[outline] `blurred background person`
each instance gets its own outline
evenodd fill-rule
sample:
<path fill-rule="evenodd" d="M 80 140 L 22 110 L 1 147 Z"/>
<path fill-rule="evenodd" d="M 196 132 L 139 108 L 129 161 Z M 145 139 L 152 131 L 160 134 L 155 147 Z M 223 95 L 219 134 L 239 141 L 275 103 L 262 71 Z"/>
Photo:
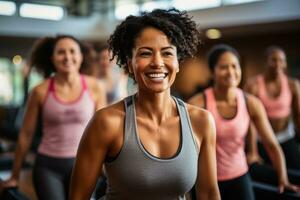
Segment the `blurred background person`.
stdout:
<path fill-rule="evenodd" d="M 105 85 L 106 89 L 107 102 L 110 104 L 120 100 L 127 96 L 128 96 L 127 88 L 128 78 L 128 74 L 125 73 L 123 69 L 116 65 L 116 63 L 115 59 L 111 60 L 111 54 L 109 50 L 107 45 L 101 44 L 96 44 L 98 45 L 94 45 L 94 48 L 96 53 L 95 57 L 96 67 L 98 70 L 97 76 L 100 81 Z"/>
<path fill-rule="evenodd" d="M 269 153 L 278 176 L 278 187 L 281 194 L 285 188 L 296 191 L 300 191 L 298 187 L 289 183 L 285 163 L 285 159 L 281 149 L 268 122 L 263 106 L 257 98 L 251 95 L 244 94 L 242 90 L 238 88 L 242 75 L 238 52 L 230 46 L 222 44 L 211 47 L 207 57 L 209 67 L 213 76 L 213 86 L 208 88 L 202 93 L 196 95 L 189 100 L 190 103 L 202 108 L 206 109 L 212 113 L 216 123 L 217 135 L 217 143 L 216 147 L 217 157 L 217 166 L 218 182 L 222 200 L 240 199 L 241 200 L 253 200 L 255 199 L 250 176 L 249 176 L 246 156 L 245 152 L 245 139 L 248 133 L 250 122 L 254 124 L 260 132 L 262 140 Z"/>
<path fill-rule="evenodd" d="M 300 152 L 299 145 L 295 139 L 296 134 L 300 128 L 300 85 L 298 80 L 288 77 L 287 72 L 287 66 L 286 55 L 283 49 L 278 46 L 270 46 L 265 51 L 266 68 L 264 72 L 254 77 L 249 78 L 245 86 L 246 91 L 258 97 L 261 101 L 266 109 L 267 115 L 276 137 L 282 148 L 285 155 L 288 168 L 296 170 L 300 172 Z M 270 163 L 270 160 L 262 146 L 261 141 L 259 141 L 259 148 L 260 154 L 266 162 Z"/>
<path fill-rule="evenodd" d="M 84 56 L 81 44 L 76 38 L 68 35 L 63 35 L 55 37 L 46 37 L 38 40 L 31 55 L 30 65 L 43 73 L 46 80 L 33 89 L 28 100 L 23 123 L 20 131 L 11 177 L 7 180 L 0 183 L 0 190 L 10 187 L 17 187 L 22 163 L 30 147 L 40 115 L 42 122 L 42 136 L 35 162 L 33 172 L 33 180 L 38 199 L 48 200 L 49 199 L 63 200 L 67 199 L 70 177 L 75 157 L 81 136 L 85 127 L 93 114 L 96 110 L 106 105 L 105 89 L 96 79 L 80 74 L 79 71 L 82 66 Z"/>

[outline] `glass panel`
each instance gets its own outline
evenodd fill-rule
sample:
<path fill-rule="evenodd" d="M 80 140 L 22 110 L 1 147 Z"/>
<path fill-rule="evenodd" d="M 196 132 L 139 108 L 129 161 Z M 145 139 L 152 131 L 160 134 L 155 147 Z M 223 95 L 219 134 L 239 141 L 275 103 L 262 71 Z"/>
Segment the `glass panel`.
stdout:
<path fill-rule="evenodd" d="M 11 67 L 11 63 L 9 60 L 9 59 L 4 58 L 0 58 L 0 99 L 0 104 L 3 105 L 11 104 L 12 101 L 13 103 L 13 97 L 14 93 L 13 88 L 13 79 Z"/>
<path fill-rule="evenodd" d="M 18 65 L 13 64 L 10 59 L 6 58 L 0 58 L 0 105 L 20 105 L 23 103 L 24 95 L 24 69 L 23 69 L 25 65 L 22 63 Z M 34 70 L 32 70 L 29 76 L 29 80 L 28 87 L 29 91 L 43 80 L 43 77 Z"/>

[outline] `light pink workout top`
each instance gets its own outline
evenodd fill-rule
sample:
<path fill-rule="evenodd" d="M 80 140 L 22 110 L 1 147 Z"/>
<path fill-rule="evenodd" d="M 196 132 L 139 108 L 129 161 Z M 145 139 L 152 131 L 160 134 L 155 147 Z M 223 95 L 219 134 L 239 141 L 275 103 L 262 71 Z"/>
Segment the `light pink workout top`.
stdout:
<path fill-rule="evenodd" d="M 75 157 L 80 140 L 84 130 L 88 122 L 94 113 L 95 111 L 95 103 L 91 97 L 84 78 L 81 74 L 82 90 L 80 97 L 74 101 L 70 102 L 65 102 L 59 99 L 55 92 L 55 88 L 53 76 L 50 80 L 48 93 L 42 108 L 42 113 L 43 133 L 40 145 L 39 144 L 38 152 L 42 154 L 55 157 L 66 158 Z"/>
<path fill-rule="evenodd" d="M 226 119 L 221 116 L 218 111 L 214 94 L 212 88 L 205 89 L 206 105 L 206 109 L 211 112 L 215 120 L 216 125 L 217 139 L 216 147 L 217 163 L 217 176 L 219 181 L 232 180 L 230 179 L 236 178 L 246 173 L 248 169 L 246 158 L 244 150 L 245 144 L 244 140 L 248 130 L 249 126 L 250 120 L 244 95 L 241 89 L 236 88 L 237 108 L 237 112 L 233 119 Z"/>
<path fill-rule="evenodd" d="M 267 94 L 266 87 L 264 79 L 262 75 L 257 76 L 258 92 L 258 97 L 262 102 L 265 107 L 268 117 L 271 118 L 275 119 L 288 117 L 290 115 L 291 111 L 292 95 L 289 86 L 288 82 L 288 78 L 284 75 L 280 75 L 281 87 L 280 95 L 278 97 L 274 98 L 271 97 Z"/>

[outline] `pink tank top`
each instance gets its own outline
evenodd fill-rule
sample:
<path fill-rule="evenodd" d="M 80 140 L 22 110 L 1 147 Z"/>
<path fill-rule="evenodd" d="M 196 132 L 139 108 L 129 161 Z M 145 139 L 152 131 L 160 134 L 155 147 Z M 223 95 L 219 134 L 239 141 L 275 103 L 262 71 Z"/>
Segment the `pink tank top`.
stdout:
<path fill-rule="evenodd" d="M 217 176 L 219 181 L 232 180 L 230 179 L 236 178 L 246 173 L 248 169 L 246 158 L 244 150 L 245 144 L 244 140 L 247 133 L 249 127 L 250 119 L 247 108 L 244 95 L 241 89 L 236 88 L 237 100 L 237 112 L 234 118 L 230 119 L 226 119 L 221 116 L 218 111 L 214 94 L 212 88 L 205 89 L 206 105 L 206 109 L 211 112 L 215 120 L 216 125 L 217 139 L 216 145 L 217 165 Z"/>
<path fill-rule="evenodd" d="M 42 108 L 43 132 L 41 142 L 38 149 L 38 152 L 45 155 L 62 158 L 70 158 L 76 156 L 77 150 L 81 137 L 86 126 L 95 111 L 95 103 L 91 97 L 86 84 L 85 80 L 83 76 L 81 76 L 82 86 L 82 91 L 80 96 L 77 100 L 70 102 L 64 102 L 59 99 L 56 95 L 55 90 L 54 79 L 50 77 L 49 90 Z"/>
<path fill-rule="evenodd" d="M 257 76 L 258 90 L 258 97 L 262 102 L 265 107 L 268 117 L 271 118 L 275 119 L 282 118 L 289 116 L 291 111 L 292 96 L 291 93 L 289 86 L 288 79 L 285 75 L 280 75 L 281 87 L 280 95 L 278 97 L 274 98 L 271 97 L 267 94 L 266 87 L 264 79 L 262 75 Z"/>

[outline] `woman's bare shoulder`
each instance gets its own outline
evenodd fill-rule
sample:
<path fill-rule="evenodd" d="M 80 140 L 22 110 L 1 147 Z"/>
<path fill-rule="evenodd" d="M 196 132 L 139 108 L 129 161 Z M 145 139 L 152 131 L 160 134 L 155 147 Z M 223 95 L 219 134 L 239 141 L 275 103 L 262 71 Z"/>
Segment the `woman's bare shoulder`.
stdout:
<path fill-rule="evenodd" d="M 208 111 L 204 109 L 199 107 L 199 106 L 192 105 L 190 104 L 186 104 L 187 109 L 190 116 L 191 120 L 194 120 L 198 122 L 199 123 L 205 123 L 209 122 L 211 115 L 212 114 Z"/>
<path fill-rule="evenodd" d="M 100 120 L 104 122 L 109 123 L 112 121 L 112 122 L 116 122 L 124 119 L 125 115 L 124 101 L 120 101 L 118 102 L 113 104 L 105 107 L 99 110 L 95 113 L 95 119 Z"/>
<path fill-rule="evenodd" d="M 94 127 L 101 132 L 110 132 L 110 134 L 117 133 L 122 129 L 123 130 L 124 123 L 125 119 L 125 113 L 124 102 L 120 101 L 116 103 L 103 108 L 99 110 L 94 114 L 93 121 Z"/>
<path fill-rule="evenodd" d="M 34 87 L 30 92 L 30 96 L 36 100 L 37 100 L 42 103 L 44 100 L 48 92 L 49 88 L 49 83 L 50 83 L 49 79 L 47 79 L 43 81 Z"/>
<path fill-rule="evenodd" d="M 202 108 L 200 108 L 197 106 L 187 104 L 186 106 L 189 114 L 191 123 L 194 133 L 199 139 L 200 142 L 202 139 L 203 138 L 210 137 L 209 135 L 213 133 L 214 133 L 215 127 L 215 123 L 212 114 L 208 111 Z"/>
<path fill-rule="evenodd" d="M 216 137 L 215 125 L 214 120 L 212 114 L 208 111 L 197 106 L 186 104 L 186 107 L 189 115 L 194 137 L 199 149 L 201 148 L 203 142 L 208 141 Z"/>
<path fill-rule="evenodd" d="M 300 83 L 297 79 L 289 77 L 288 80 L 289 86 L 292 92 L 295 93 L 293 92 L 298 92 L 299 94 L 300 84 Z"/>

